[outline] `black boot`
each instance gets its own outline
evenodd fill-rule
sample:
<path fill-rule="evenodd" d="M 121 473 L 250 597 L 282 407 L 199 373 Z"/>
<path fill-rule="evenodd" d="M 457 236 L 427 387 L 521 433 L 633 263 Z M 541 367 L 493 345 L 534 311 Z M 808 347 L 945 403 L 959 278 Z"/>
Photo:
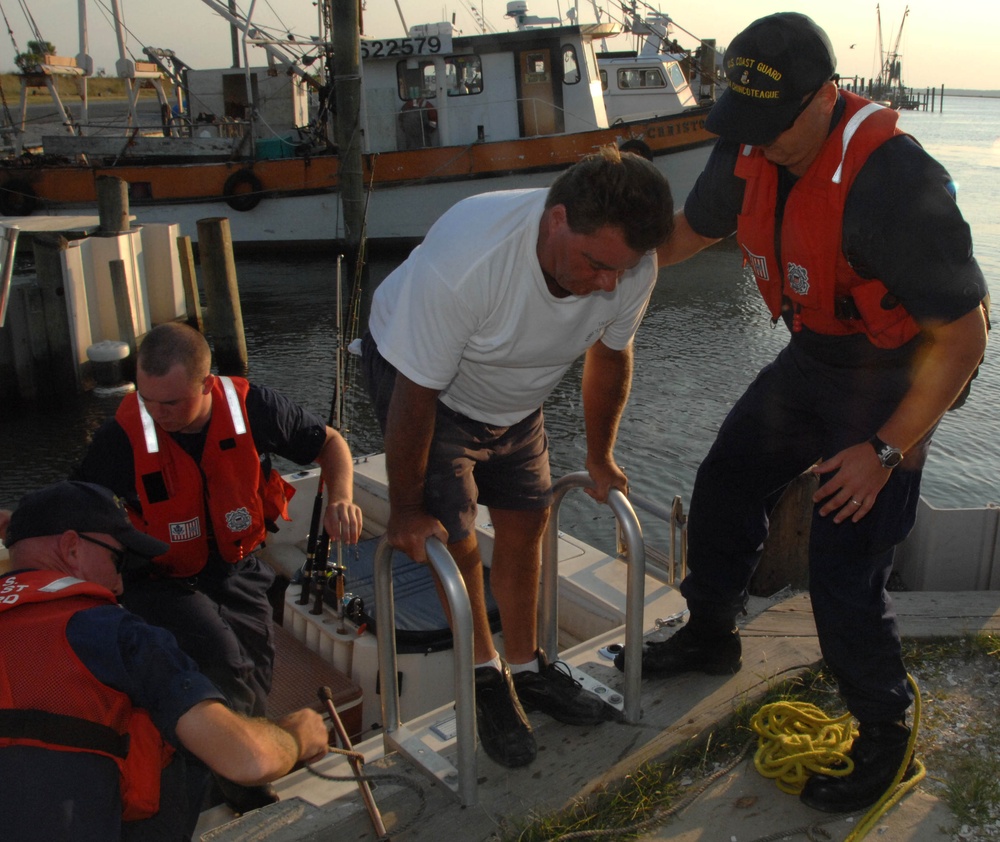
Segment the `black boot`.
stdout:
<path fill-rule="evenodd" d="M 877 802 L 886 792 L 905 760 L 908 766 L 903 781 L 912 776 L 914 769 L 911 758 L 907 754 L 910 729 L 901 722 L 869 722 L 859 725 L 859 735 L 855 738 L 849 754 L 855 766 L 849 775 L 843 776 L 817 774 L 809 778 L 800 795 L 800 800 L 808 806 L 821 811 L 833 813 L 845 813 L 859 811 Z"/>
<path fill-rule="evenodd" d="M 700 604 L 690 604 L 691 620 L 665 641 L 647 643 L 642 652 L 642 673 L 644 677 L 665 677 L 687 672 L 701 672 L 712 675 L 734 674 L 740 670 L 742 663 L 742 648 L 734 613 L 704 606 Z M 624 649 L 615 656 L 614 665 L 624 672 Z"/>

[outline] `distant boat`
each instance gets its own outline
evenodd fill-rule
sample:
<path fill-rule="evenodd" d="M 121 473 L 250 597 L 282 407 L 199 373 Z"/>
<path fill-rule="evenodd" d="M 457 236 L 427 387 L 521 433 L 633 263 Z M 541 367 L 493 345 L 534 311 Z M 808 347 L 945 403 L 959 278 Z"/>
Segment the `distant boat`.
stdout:
<path fill-rule="evenodd" d="M 920 99 L 904 86 L 902 78 L 901 56 L 899 52 L 899 47 L 906 18 L 910 9 L 906 7 L 892 47 L 888 49 L 883 48 L 881 19 L 879 6 L 877 4 L 877 27 L 878 45 L 881 62 L 879 74 L 871 80 L 867 96 L 871 100 L 878 102 L 896 110 L 914 110 L 920 107 Z"/>
<path fill-rule="evenodd" d="M 525 3 L 516 0 L 507 6 L 518 27 L 514 32 L 459 35 L 448 22 L 412 26 L 405 38 L 363 39 L 361 77 L 362 180 L 368 191 L 366 221 L 368 241 L 419 241 L 436 218 L 459 199 L 484 191 L 548 185 L 559 171 L 605 144 L 629 144 L 650 157 L 671 181 L 677 202 L 682 202 L 715 142 L 704 126 L 713 90 L 714 55 L 707 50 L 701 61 L 669 49 L 669 19 L 662 15 L 635 16 L 627 28 L 611 22 L 580 24 L 530 17 Z M 183 233 L 196 238 L 197 219 L 228 215 L 234 243 L 326 245 L 345 237 L 338 150 L 332 141 L 330 89 L 309 68 L 309 57 L 330 60 L 327 39 L 278 43 L 218 0 L 202 1 L 242 31 L 247 45 L 265 48 L 272 67 L 193 71 L 169 51 L 146 49 L 149 62 L 118 61 L 118 73 L 129 85 L 129 125 L 113 136 L 87 134 L 83 121 L 66 120 L 71 132 L 42 139 L 42 148 L 0 161 L 0 215 L 93 213 L 99 176 L 117 176 L 129 183 L 130 209 L 140 223 L 179 222 Z M 47 56 L 21 81 L 24 88 L 46 84 L 58 75 L 75 75 L 85 84 L 92 65 L 82 53 L 75 59 Z M 155 127 L 142 125 L 136 92 L 142 84 L 156 86 L 161 107 Z M 612 37 L 638 37 L 641 49 L 611 53 L 598 51 Z M 186 107 L 169 104 L 170 82 Z M 305 43 L 307 64 L 290 50 Z"/>

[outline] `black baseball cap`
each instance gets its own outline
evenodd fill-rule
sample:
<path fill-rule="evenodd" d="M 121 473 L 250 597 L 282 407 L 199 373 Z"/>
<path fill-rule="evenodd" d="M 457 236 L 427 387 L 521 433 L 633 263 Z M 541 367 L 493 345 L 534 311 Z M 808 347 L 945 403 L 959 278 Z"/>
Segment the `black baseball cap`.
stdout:
<path fill-rule="evenodd" d="M 787 129 L 794 120 L 805 97 L 814 93 L 835 75 L 836 58 L 827 34 L 808 16 L 793 12 L 782 12 L 758 19 L 736 36 L 725 52 L 724 65 L 729 84 L 709 113 L 706 124 L 708 130 L 725 138 L 749 145 L 759 145 L 771 142 Z"/>
<path fill-rule="evenodd" d="M 4 545 L 11 548 L 17 541 L 27 538 L 59 535 L 67 531 L 107 534 L 115 538 L 128 550 L 140 557 L 136 562 L 162 555 L 168 551 L 169 545 L 138 530 L 131 523 L 122 500 L 102 485 L 76 481 L 63 481 L 26 494 L 11 516 Z"/>

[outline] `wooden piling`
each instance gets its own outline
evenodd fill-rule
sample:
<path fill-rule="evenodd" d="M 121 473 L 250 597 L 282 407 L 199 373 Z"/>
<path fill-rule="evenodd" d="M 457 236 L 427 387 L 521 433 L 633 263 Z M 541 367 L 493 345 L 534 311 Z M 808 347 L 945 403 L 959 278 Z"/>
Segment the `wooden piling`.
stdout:
<path fill-rule="evenodd" d="M 99 176 L 96 180 L 96 187 L 100 234 L 107 235 L 126 233 L 130 230 L 130 219 L 128 193 L 128 183 L 120 178 L 112 176 Z"/>
<path fill-rule="evenodd" d="M 177 237 L 177 247 L 185 297 L 186 323 L 200 332 L 204 334 L 204 325 L 202 315 L 192 243 L 191 238 L 187 236 Z"/>
<path fill-rule="evenodd" d="M 220 374 L 244 376 L 248 373 L 248 358 L 233 254 L 231 233 L 228 217 L 197 220 L 200 257 L 206 294 L 208 328 L 213 340 L 216 364 Z"/>
<path fill-rule="evenodd" d="M 37 282 L 34 288 L 25 286 L 28 338 L 33 384 L 22 384 L 22 395 L 33 399 L 43 406 L 57 406 L 75 399 L 80 388 L 67 311 L 63 272 L 63 254 L 68 246 L 66 238 L 58 234 L 37 234 L 33 241 Z"/>
<path fill-rule="evenodd" d="M 132 304 L 128 288 L 128 279 L 124 261 L 119 259 L 109 261 L 109 266 L 119 338 L 123 342 L 128 346 L 129 355 L 122 365 L 122 374 L 126 379 L 135 381 L 135 363 L 138 344 Z"/>

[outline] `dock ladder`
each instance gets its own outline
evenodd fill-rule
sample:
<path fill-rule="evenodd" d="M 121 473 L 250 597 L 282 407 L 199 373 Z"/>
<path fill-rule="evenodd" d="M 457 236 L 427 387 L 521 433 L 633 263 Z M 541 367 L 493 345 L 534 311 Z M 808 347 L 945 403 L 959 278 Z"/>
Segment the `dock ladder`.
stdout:
<path fill-rule="evenodd" d="M 467 806 L 477 803 L 477 785 L 475 759 L 477 743 L 475 715 L 473 634 L 471 610 L 465 585 L 454 559 L 440 540 L 430 537 L 426 544 L 428 558 L 445 592 L 452 620 L 455 688 L 457 768 L 427 745 L 400 720 L 399 687 L 393 678 L 397 673 L 391 544 L 384 537 L 376 550 L 373 573 L 376 606 L 378 650 L 385 748 L 387 754 L 395 750 Z M 645 550 L 638 518 L 625 495 L 613 488 L 607 502 L 615 515 L 625 544 L 627 565 L 624 696 L 624 721 L 634 725 L 639 721 L 643 608 L 645 589 Z M 558 653 L 558 511 L 567 491 L 593 484 L 589 474 L 582 471 L 566 475 L 554 484 L 552 512 L 543 542 L 539 599 L 539 636 L 541 648 L 548 653 Z"/>

